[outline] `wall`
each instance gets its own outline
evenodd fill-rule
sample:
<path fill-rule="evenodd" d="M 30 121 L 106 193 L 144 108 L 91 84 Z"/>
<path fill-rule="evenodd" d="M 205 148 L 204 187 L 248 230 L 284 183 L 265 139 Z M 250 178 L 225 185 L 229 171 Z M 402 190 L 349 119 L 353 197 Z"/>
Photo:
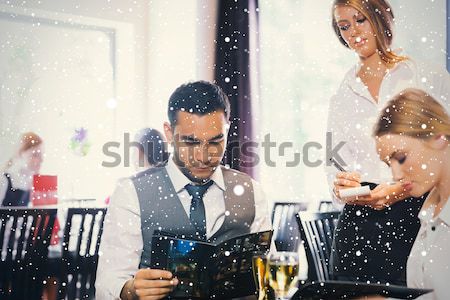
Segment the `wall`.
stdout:
<path fill-rule="evenodd" d="M 214 57 L 214 41 L 215 1 L 135 1 L 131 2 L 98 0 L 88 1 L 61 1 L 49 0 L 19 3 L 0 0 L 0 6 L 8 10 L 27 15 L 46 16 L 64 21 L 73 20 L 95 24 L 111 24 L 120 28 L 132 29 L 125 34 L 118 33 L 119 42 L 116 68 L 121 75 L 117 80 L 118 98 L 112 122 L 106 122 L 104 115 L 98 114 L 93 118 L 91 113 L 90 122 L 98 120 L 98 126 L 108 125 L 101 137 L 108 139 L 100 142 L 97 136 L 91 151 L 95 156 L 94 162 L 91 154 L 89 159 L 78 159 L 66 154 L 65 150 L 67 138 L 62 138 L 62 145 L 58 144 L 55 138 L 47 138 L 47 157 L 44 162 L 42 173 L 61 175 L 61 197 L 90 197 L 103 198 L 112 191 L 114 181 L 119 177 L 126 176 L 134 172 L 133 168 L 124 168 L 123 163 L 117 168 L 106 169 L 101 167 L 101 161 L 106 160 L 100 144 L 108 140 L 121 143 L 118 153 L 123 153 L 124 133 L 129 133 L 132 138 L 136 130 L 145 126 L 150 126 L 161 129 L 166 117 L 167 101 L 171 92 L 180 84 L 189 80 L 203 79 L 212 80 L 212 68 Z M 0 158 L 1 163 L 11 156 L 16 135 L 3 136 Z M 57 95 L 60 87 L 46 83 L 47 88 Z M 71 105 L 62 99 L 58 105 L 68 109 L 73 109 Z M 84 110 L 98 109 L 97 104 L 84 104 Z M 84 174 L 98 178 L 97 180 L 88 179 L 82 180 Z M 53 47 L 47 43 L 46 47 L 51 58 Z M 43 107 L 53 109 L 55 105 L 43 102 Z M 77 116 L 86 118 L 81 109 Z M 73 49 L 73 53 L 85 51 L 83 49 Z M 46 125 L 44 131 L 52 131 L 51 127 Z M 60 137 L 61 133 L 55 127 L 55 134 Z M 65 187 L 64 183 L 70 181 L 71 187 Z M 41 126 L 32 126 L 29 130 L 34 128 L 38 131 Z M 123 39 L 127 40 L 126 44 L 120 43 Z M 103 98 L 99 105 L 105 105 Z M 8 43 L 5 38 L 2 44 Z"/>

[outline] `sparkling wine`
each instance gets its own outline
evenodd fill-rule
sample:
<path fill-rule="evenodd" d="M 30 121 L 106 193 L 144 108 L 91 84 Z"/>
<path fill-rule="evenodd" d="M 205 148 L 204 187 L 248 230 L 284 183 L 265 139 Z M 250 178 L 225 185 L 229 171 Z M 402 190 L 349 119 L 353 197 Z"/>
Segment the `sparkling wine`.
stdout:
<path fill-rule="evenodd" d="M 269 267 L 269 280 L 270 286 L 274 289 L 277 296 L 283 298 L 288 296 L 290 290 L 296 287 L 298 280 L 298 263 L 292 264 L 288 264 L 278 261 L 276 262 L 270 262 Z"/>
<path fill-rule="evenodd" d="M 266 294 L 267 290 L 268 279 L 267 266 L 267 258 L 264 256 L 254 256 L 252 262 L 253 274 L 255 281 L 257 289 L 258 289 L 259 295 L 258 299 L 260 300 L 265 299 Z"/>

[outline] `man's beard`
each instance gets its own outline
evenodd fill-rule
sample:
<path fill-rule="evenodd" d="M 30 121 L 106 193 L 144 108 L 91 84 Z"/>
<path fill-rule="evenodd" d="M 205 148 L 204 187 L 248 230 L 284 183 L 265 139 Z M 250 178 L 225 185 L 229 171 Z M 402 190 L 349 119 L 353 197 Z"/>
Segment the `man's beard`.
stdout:
<path fill-rule="evenodd" d="M 209 181 L 210 180 L 210 176 L 207 178 L 201 178 L 194 176 L 186 165 L 185 162 L 180 159 L 180 155 L 178 149 L 174 146 L 173 159 L 174 163 L 177 165 L 180 170 L 190 181 L 203 184 Z M 212 171 L 211 176 L 213 173 L 217 168 L 220 163 L 220 161 L 215 165 L 209 164 L 205 166 L 212 168 Z"/>

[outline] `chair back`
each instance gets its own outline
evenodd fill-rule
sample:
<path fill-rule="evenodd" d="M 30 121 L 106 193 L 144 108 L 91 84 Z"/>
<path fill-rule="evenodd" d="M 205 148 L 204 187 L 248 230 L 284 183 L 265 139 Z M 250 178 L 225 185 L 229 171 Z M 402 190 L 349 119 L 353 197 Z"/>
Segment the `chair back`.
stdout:
<path fill-rule="evenodd" d="M 331 212 L 336 211 L 336 208 L 335 208 L 333 203 L 332 200 L 321 200 L 319 204 L 318 211 L 321 212 Z"/>
<path fill-rule="evenodd" d="M 273 209 L 272 214 L 272 224 L 274 231 L 273 237 L 277 251 L 284 251 L 297 252 L 299 246 L 301 241 L 299 228 L 296 219 L 296 215 L 299 211 L 306 210 L 307 205 L 305 203 L 293 202 L 276 202 Z"/>
<path fill-rule="evenodd" d="M 59 295 L 59 299 L 93 299 L 95 296 L 95 289 L 94 285 L 97 267 L 99 246 L 103 228 L 103 223 L 106 212 L 106 208 L 69 208 L 64 233 L 64 238 L 62 260 L 63 273 L 62 274 L 62 282 Z"/>
<path fill-rule="evenodd" d="M 46 274 L 45 270 L 51 234 L 56 216 L 56 209 L 38 209 L 16 208 L 0 208 L 0 299 L 5 300 L 20 300 L 18 299 L 36 300 L 41 299 L 44 278 Z"/>
<path fill-rule="evenodd" d="M 297 221 L 299 225 L 302 238 L 305 242 L 304 244 L 308 263 L 308 280 L 314 281 L 315 280 L 323 281 L 332 279 L 330 276 L 329 264 L 331 253 L 332 244 L 334 232 L 337 223 L 339 212 L 334 212 L 319 213 L 301 212 L 297 213 Z"/>

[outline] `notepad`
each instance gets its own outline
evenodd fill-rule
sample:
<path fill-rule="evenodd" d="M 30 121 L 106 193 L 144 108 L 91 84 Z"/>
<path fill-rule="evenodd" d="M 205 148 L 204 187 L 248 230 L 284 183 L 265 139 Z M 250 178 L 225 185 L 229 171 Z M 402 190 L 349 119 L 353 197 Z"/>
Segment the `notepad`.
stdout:
<path fill-rule="evenodd" d="M 355 187 L 353 188 L 341 189 L 339 190 L 339 194 L 341 198 L 346 198 L 360 196 L 366 196 L 370 195 L 370 187 L 366 185 L 366 186 Z"/>

